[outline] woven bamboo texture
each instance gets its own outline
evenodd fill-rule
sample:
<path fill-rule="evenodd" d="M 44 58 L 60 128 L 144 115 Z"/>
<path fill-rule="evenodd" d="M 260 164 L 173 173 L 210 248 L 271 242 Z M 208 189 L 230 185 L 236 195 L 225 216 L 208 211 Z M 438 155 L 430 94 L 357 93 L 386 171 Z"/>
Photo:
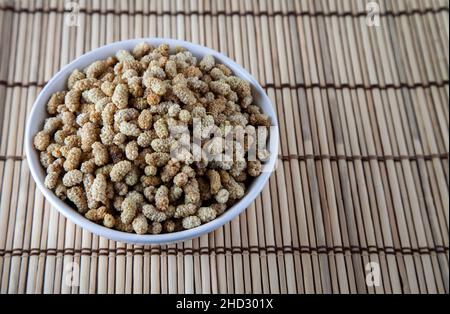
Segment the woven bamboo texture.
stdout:
<path fill-rule="evenodd" d="M 78 26 L 69 26 L 69 10 L 62 1 L 17 1 L 1 0 L 0 10 L 0 293 L 436 293 L 449 293 L 449 1 L 435 0 L 373 1 L 379 4 L 380 14 L 368 20 L 366 2 L 358 0 L 165 1 L 78 1 Z M 24 126 L 33 102 L 44 85 L 59 68 L 91 49 L 117 40 L 154 36 L 184 39 L 216 49 L 236 60 L 257 78 L 271 99 L 278 114 L 281 140 L 278 166 L 262 193 L 243 214 L 215 232 L 187 242 L 163 246 L 135 246 L 110 241 L 83 230 L 61 216 L 39 193 L 29 172 L 23 147 Z M 367 285 L 367 274 L 379 267 L 379 285 Z"/>

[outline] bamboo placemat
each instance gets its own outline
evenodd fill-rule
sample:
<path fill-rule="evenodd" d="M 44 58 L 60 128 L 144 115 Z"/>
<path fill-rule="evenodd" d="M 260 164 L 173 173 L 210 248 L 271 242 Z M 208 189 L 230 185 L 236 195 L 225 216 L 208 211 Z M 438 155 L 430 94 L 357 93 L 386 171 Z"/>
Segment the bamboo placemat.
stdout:
<path fill-rule="evenodd" d="M 366 1 L 356 0 L 214 1 L 109 1 L 77 1 L 79 26 L 70 26 L 69 11 L 62 1 L 18 1 L 0 0 L 0 7 L 0 285 L 0 293 L 404 293 L 449 293 L 449 2 L 445 0 L 371 1 L 380 7 L 379 16 L 368 17 Z M 180 38 L 210 47 L 228 55 L 251 72 L 266 90 L 278 113 L 281 139 L 279 165 L 263 192 L 243 214 L 215 232 L 197 239 L 174 245 L 146 247 L 122 244 L 99 237 L 81 229 L 57 213 L 36 189 L 28 169 L 23 147 L 24 126 L 33 102 L 45 83 L 58 69 L 86 51 L 117 40 L 150 36 Z M 366 285 L 370 269 L 376 277 L 377 264 L 380 271 L 379 286 Z"/>

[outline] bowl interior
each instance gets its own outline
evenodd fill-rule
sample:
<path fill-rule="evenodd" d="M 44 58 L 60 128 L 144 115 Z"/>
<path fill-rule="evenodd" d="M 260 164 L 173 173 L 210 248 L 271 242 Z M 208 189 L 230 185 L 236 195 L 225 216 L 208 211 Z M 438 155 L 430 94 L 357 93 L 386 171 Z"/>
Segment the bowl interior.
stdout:
<path fill-rule="evenodd" d="M 159 38 L 143 38 L 117 42 L 95 49 L 81 56 L 61 69 L 45 86 L 37 98 L 34 104 L 27 122 L 25 137 L 25 147 L 28 163 L 33 177 L 39 189 L 55 208 L 70 220 L 93 233 L 117 241 L 138 244 L 164 244 L 186 240 L 196 237 L 216 229 L 232 219 L 244 210 L 259 194 L 270 176 L 276 162 L 278 149 L 278 127 L 271 128 L 268 143 L 268 148 L 271 156 L 264 166 L 265 170 L 259 177 L 255 178 L 247 189 L 245 196 L 237 203 L 211 222 L 192 229 L 167 234 L 151 235 L 139 235 L 110 229 L 90 221 L 57 197 L 53 192 L 44 186 L 45 172 L 39 161 L 39 155 L 33 146 L 34 135 L 41 130 L 44 121 L 48 116 L 46 109 L 46 103 L 52 94 L 65 89 L 67 78 L 74 69 L 83 69 L 94 61 L 107 58 L 122 49 L 131 50 L 138 43 L 145 41 L 153 45 L 164 43 L 169 44 L 171 48 L 181 46 L 189 50 L 197 59 L 207 54 L 213 55 L 219 63 L 225 64 L 233 71 L 235 75 L 249 81 L 252 85 L 254 101 L 270 118 L 273 126 L 278 126 L 276 115 L 269 99 L 260 85 L 247 71 L 233 61 L 222 54 L 209 48 L 179 40 Z"/>

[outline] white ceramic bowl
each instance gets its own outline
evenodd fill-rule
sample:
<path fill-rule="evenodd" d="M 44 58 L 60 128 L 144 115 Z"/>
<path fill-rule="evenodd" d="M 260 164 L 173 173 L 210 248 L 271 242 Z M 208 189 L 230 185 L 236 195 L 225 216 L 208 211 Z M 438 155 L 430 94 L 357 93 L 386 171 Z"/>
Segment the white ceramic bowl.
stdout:
<path fill-rule="evenodd" d="M 170 47 L 181 46 L 189 50 L 197 59 L 207 54 L 213 55 L 219 63 L 223 63 L 231 69 L 235 75 L 249 81 L 252 85 L 255 103 L 261 107 L 263 111 L 270 116 L 272 125 L 277 126 L 277 119 L 270 100 L 258 82 L 243 68 L 224 55 L 211 49 L 185 41 L 162 38 L 143 38 L 117 42 L 95 49 L 81 56 L 61 69 L 45 86 L 37 98 L 28 119 L 25 136 L 25 148 L 30 171 L 38 187 L 50 203 L 66 217 L 78 225 L 95 234 L 117 241 L 138 244 L 165 244 L 187 240 L 212 231 L 223 225 L 241 213 L 259 194 L 268 180 L 276 162 L 279 140 L 277 127 L 272 129 L 269 137 L 268 148 L 270 152 L 270 158 L 265 165 L 266 171 L 256 178 L 248 188 L 244 197 L 237 203 L 214 220 L 193 229 L 171 233 L 155 235 L 141 235 L 113 230 L 88 220 L 75 209 L 71 207 L 61 200 L 50 190 L 44 187 L 45 171 L 40 162 L 38 153 L 33 146 L 34 135 L 43 127 L 44 119 L 49 116 L 46 111 L 46 103 L 52 94 L 65 89 L 67 78 L 74 69 L 83 69 L 94 61 L 112 56 L 120 49 L 132 50 L 135 45 L 143 41 L 156 45 L 167 43 Z"/>

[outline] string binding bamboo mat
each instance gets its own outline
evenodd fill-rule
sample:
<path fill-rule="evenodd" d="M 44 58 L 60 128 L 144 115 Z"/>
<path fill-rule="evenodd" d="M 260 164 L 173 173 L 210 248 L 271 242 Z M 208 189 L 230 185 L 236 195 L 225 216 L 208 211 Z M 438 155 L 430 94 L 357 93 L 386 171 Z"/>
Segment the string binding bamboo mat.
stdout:
<path fill-rule="evenodd" d="M 372 293 L 449 293 L 449 2 L 444 0 L 373 1 L 381 11 L 368 19 L 366 0 L 212 1 L 76 1 L 77 26 L 72 26 L 70 11 L 62 1 L 18 1 L 0 0 L 0 7 L 0 241 L 0 293 Z M 211 47 L 228 55 L 251 72 L 266 90 L 278 113 L 281 141 L 278 167 L 260 196 L 243 214 L 215 232 L 187 242 L 166 246 L 144 247 L 112 242 L 82 230 L 57 213 L 36 189 L 28 169 L 23 147 L 23 136 L 27 115 L 40 90 L 58 69 L 86 51 L 117 40 L 151 36 L 179 38 Z M 378 268 L 379 282 L 373 280 Z"/>

